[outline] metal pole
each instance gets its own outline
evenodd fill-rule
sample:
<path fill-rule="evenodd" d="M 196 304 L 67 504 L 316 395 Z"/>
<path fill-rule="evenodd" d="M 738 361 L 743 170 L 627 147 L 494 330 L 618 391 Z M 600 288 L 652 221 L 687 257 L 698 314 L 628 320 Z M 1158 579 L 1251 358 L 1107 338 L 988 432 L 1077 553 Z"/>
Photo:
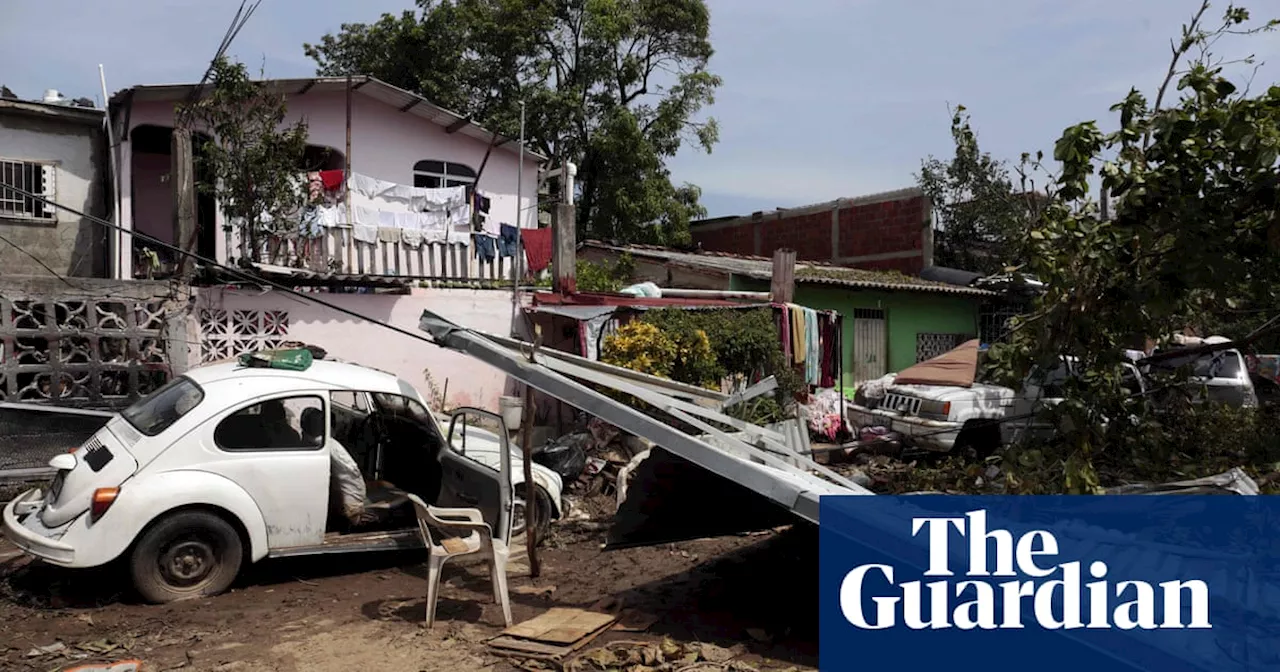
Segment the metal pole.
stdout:
<path fill-rule="evenodd" d="M 109 150 L 108 151 L 112 176 L 114 208 L 114 224 L 120 226 L 122 221 L 121 212 L 121 183 L 117 155 L 117 146 L 115 140 L 103 65 L 99 64 L 100 81 L 105 112 L 104 118 Z M 115 235 L 114 253 L 110 270 L 113 278 L 122 279 L 123 261 L 125 238 L 122 229 L 116 229 Z"/>
<path fill-rule="evenodd" d="M 521 232 L 522 226 L 522 220 L 525 215 L 522 202 L 523 192 L 523 173 L 525 134 L 525 104 L 522 100 L 521 105 L 519 148 L 518 152 L 516 217 L 515 224 L 517 231 L 515 254 L 512 260 L 512 280 L 513 284 L 512 293 L 512 329 L 514 330 L 519 314 L 519 284 L 523 276 L 522 271 L 523 249 Z"/>
<path fill-rule="evenodd" d="M 353 237 L 354 227 L 350 191 L 352 139 L 352 77 L 349 72 L 346 76 L 346 154 L 344 164 L 344 187 L 347 220 L 346 241 L 346 263 L 343 268 L 344 273 L 353 273 Z"/>
<path fill-rule="evenodd" d="M 520 436 L 525 484 L 525 523 L 526 547 L 531 575 L 534 579 L 540 575 L 540 565 L 536 552 L 538 530 L 536 524 L 539 517 L 536 484 L 532 476 L 532 455 L 531 434 L 536 408 L 533 397 L 533 389 L 526 384 L 524 390 L 522 425 L 520 429 Z M 522 200 L 523 192 L 523 174 L 525 131 L 525 103 L 521 101 L 520 142 L 518 152 L 516 221 L 517 235 L 516 254 L 512 264 L 513 296 L 512 316 L 513 330 L 519 315 L 519 284 L 523 277 L 522 268 L 523 253 L 520 234 L 524 212 Z M 534 343 L 532 352 L 536 353 L 541 339 L 536 331 L 530 335 Z"/>

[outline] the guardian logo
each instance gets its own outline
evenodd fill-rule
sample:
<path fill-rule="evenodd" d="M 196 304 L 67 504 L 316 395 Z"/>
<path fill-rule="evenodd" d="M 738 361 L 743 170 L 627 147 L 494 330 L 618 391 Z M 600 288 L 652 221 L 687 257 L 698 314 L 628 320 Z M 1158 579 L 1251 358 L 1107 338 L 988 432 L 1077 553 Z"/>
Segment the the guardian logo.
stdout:
<path fill-rule="evenodd" d="M 1133 580 L 1110 581 L 1106 562 L 1092 561 L 1083 569 L 1081 561 L 1054 563 L 1059 551 L 1057 538 L 1046 530 L 1031 531 L 1015 539 L 1010 530 L 987 530 L 986 510 L 974 510 L 962 517 L 912 518 L 912 536 L 928 535 L 928 577 L 955 577 L 948 548 L 951 527 L 968 542 L 969 562 L 963 580 L 909 581 L 895 584 L 894 566 L 882 564 L 860 565 L 847 573 L 841 583 L 839 601 L 844 618 L 856 628 L 872 630 L 892 628 L 902 624 L 913 630 L 953 628 L 991 630 L 1024 628 L 1024 618 L 1045 629 L 1211 629 L 1208 585 L 1202 580 L 1165 581 L 1158 584 Z M 866 596 L 875 606 L 864 610 Z M 1085 582 L 1085 571 L 1092 580 Z"/>

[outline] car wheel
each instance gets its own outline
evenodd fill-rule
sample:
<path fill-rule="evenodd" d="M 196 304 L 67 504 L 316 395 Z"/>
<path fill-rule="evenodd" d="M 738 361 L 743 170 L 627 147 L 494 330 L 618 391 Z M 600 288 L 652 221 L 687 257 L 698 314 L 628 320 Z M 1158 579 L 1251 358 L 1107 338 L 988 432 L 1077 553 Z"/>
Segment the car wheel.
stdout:
<path fill-rule="evenodd" d="M 535 486 L 535 490 L 537 518 L 534 527 L 536 537 L 538 541 L 544 539 L 550 526 L 552 514 L 552 504 L 550 496 L 541 486 Z M 525 519 L 525 508 L 522 502 L 518 501 L 514 504 L 512 519 L 512 537 L 524 532 L 526 526 Z M 525 493 L 524 485 L 519 483 L 516 487 L 517 496 L 522 498 Z"/>
<path fill-rule="evenodd" d="M 165 516 L 147 530 L 136 543 L 130 559 L 130 569 L 134 587 L 145 600 L 154 603 L 163 603 L 194 597 L 214 595 L 226 590 L 238 574 L 243 558 L 241 539 L 235 529 L 218 515 L 203 511 L 184 511 Z"/>

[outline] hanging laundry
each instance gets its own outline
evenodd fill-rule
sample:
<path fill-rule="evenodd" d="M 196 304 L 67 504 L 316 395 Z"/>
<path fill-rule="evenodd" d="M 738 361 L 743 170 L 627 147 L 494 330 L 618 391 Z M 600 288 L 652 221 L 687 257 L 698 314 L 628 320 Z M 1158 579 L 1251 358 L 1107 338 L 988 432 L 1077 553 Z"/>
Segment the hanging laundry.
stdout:
<path fill-rule="evenodd" d="M 499 235 L 497 249 L 500 258 L 513 257 L 517 254 L 519 247 L 519 230 L 514 226 L 507 224 L 500 224 L 499 229 Z"/>
<path fill-rule="evenodd" d="M 435 188 L 414 188 L 414 195 L 411 200 L 412 207 L 416 210 L 445 210 L 465 206 L 467 202 L 466 187 Z"/>
<path fill-rule="evenodd" d="M 423 232 L 423 236 L 426 241 L 431 243 L 444 242 L 448 239 L 449 228 L 448 223 L 447 213 L 442 211 L 427 212 L 417 213 L 420 227 Z"/>
<path fill-rule="evenodd" d="M 408 248 L 415 249 L 420 248 L 423 242 L 424 234 L 420 213 L 412 212 L 398 212 L 394 214 L 399 236 L 399 241 Z"/>
<path fill-rule="evenodd" d="M 314 203 L 321 201 L 324 197 L 324 182 L 319 172 L 311 172 L 306 175 L 308 190 L 309 202 Z"/>
<path fill-rule="evenodd" d="M 807 381 L 812 385 L 818 385 L 821 379 L 820 332 L 818 324 L 818 316 L 815 310 L 805 308 L 807 343 L 806 365 Z"/>
<path fill-rule="evenodd" d="M 370 207 L 358 206 L 353 209 L 354 219 L 353 238 L 358 241 L 372 244 L 378 241 L 379 211 Z"/>
<path fill-rule="evenodd" d="M 520 233 L 526 254 L 528 270 L 532 273 L 538 273 L 550 266 L 552 249 L 552 231 L 549 227 L 539 229 L 520 229 Z"/>
<path fill-rule="evenodd" d="M 495 239 L 486 235 L 480 234 L 473 235 L 475 246 L 475 257 L 484 262 L 491 263 L 495 257 Z"/>
<path fill-rule="evenodd" d="M 319 176 L 322 182 L 323 188 L 327 191 L 333 191 L 338 189 L 342 186 L 345 175 L 344 170 L 328 170 L 319 172 Z"/>
<path fill-rule="evenodd" d="M 785 305 L 779 305 L 775 322 L 775 327 L 779 329 L 783 355 L 787 362 L 792 361 L 791 337 L 792 330 L 790 312 L 789 307 Z"/>
<path fill-rule="evenodd" d="M 304 209 L 300 218 L 300 224 L 299 231 L 302 236 L 309 238 L 315 238 L 324 234 L 325 230 L 321 218 L 321 212 L 319 207 L 308 206 Z"/>
<path fill-rule="evenodd" d="M 796 364 L 804 364 L 807 352 L 807 345 L 805 329 L 804 312 L 802 307 L 793 305 L 791 306 L 791 314 L 793 353 L 793 362 Z"/>

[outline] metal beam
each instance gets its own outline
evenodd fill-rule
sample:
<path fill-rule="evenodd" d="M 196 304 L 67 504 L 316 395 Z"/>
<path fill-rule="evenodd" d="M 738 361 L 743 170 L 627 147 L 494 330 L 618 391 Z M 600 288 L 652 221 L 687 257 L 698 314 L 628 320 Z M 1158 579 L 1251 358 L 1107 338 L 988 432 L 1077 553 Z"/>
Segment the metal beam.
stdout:
<path fill-rule="evenodd" d="M 471 123 L 471 120 L 466 118 L 461 118 L 445 127 L 446 134 L 454 134 Z"/>
<path fill-rule="evenodd" d="M 464 328 L 428 311 L 424 311 L 419 327 L 430 334 L 437 344 L 475 357 L 543 393 L 563 401 L 600 418 L 631 434 L 647 439 L 698 466 L 727 478 L 786 507 L 805 520 L 816 523 L 818 497 L 824 494 L 871 494 L 863 488 L 839 485 L 789 465 L 770 467 L 740 458 L 610 398 L 540 364 L 531 362 L 491 341 L 489 337 Z M 752 447 L 754 452 L 763 455 L 768 454 Z"/>

